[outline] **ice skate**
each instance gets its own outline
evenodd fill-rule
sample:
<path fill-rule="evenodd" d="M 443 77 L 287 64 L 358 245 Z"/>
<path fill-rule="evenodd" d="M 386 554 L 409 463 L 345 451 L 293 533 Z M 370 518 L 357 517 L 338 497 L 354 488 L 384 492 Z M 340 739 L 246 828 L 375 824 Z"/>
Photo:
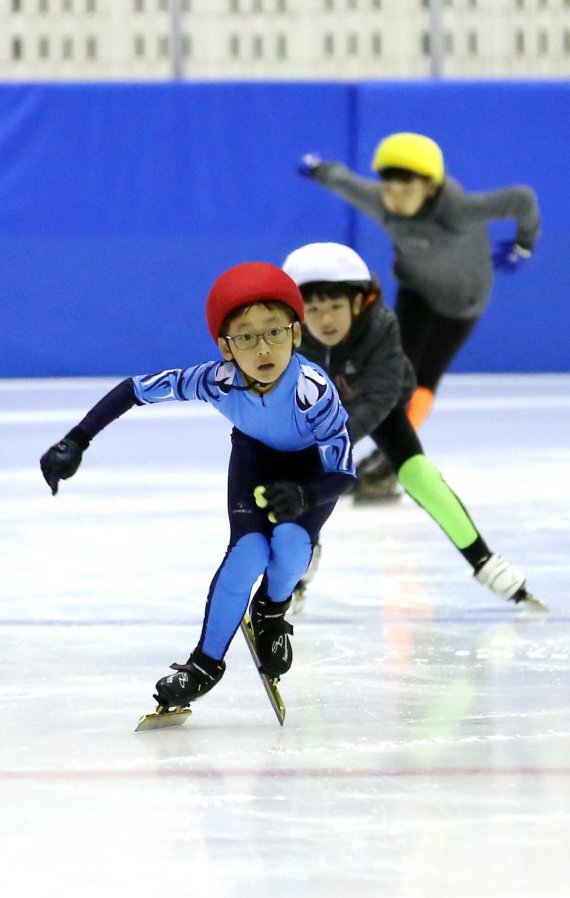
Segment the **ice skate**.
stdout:
<path fill-rule="evenodd" d="M 357 483 L 352 493 L 355 504 L 371 503 L 389 501 L 400 498 L 402 494 L 399 488 L 399 481 L 392 468 L 379 450 L 375 450 L 372 454 L 361 461 L 357 467 Z"/>
<path fill-rule="evenodd" d="M 170 666 L 176 673 L 162 678 L 156 683 L 156 693 L 153 697 L 158 701 L 158 708 L 151 714 L 143 715 L 135 731 L 181 725 L 191 714 L 190 704 L 211 690 L 221 679 L 225 671 L 225 662 L 210 658 L 198 649 L 195 649 L 186 663 L 182 665 L 175 663 Z"/>
<path fill-rule="evenodd" d="M 195 649 L 186 663 L 182 665 L 175 663 L 170 666 L 176 673 L 160 679 L 156 684 L 157 693 L 154 697 L 159 703 L 167 708 L 176 707 L 184 707 L 201 697 L 212 689 L 221 679 L 225 671 L 225 662 L 213 659 L 206 655 L 199 649 Z"/>
<path fill-rule="evenodd" d="M 191 707 L 173 709 L 169 710 L 160 704 L 155 711 L 141 716 L 134 732 L 141 732 L 151 730 L 173 727 L 182 725 L 191 716 L 192 712 Z"/>
<path fill-rule="evenodd" d="M 254 634 L 250 619 L 246 613 L 243 619 L 240 626 L 246 642 L 270 702 L 281 726 L 283 726 L 286 713 L 286 708 L 277 687 L 279 677 L 269 677 L 263 670 L 256 650 Z"/>
<path fill-rule="evenodd" d="M 386 467 L 387 463 L 383 454 L 380 449 L 375 449 L 371 454 L 363 458 L 356 466 L 356 476 L 360 479 L 370 475 L 375 475 L 380 471 L 382 475 L 386 473 Z"/>
<path fill-rule="evenodd" d="M 520 609 L 527 607 L 542 611 L 548 611 L 548 607 L 541 601 L 533 596 L 526 588 L 526 578 L 524 574 L 513 566 L 499 554 L 493 553 L 476 569 L 473 575 L 477 581 L 486 586 L 496 594 L 501 596 L 506 600 L 514 603 Z"/>
<path fill-rule="evenodd" d="M 305 605 L 307 594 L 307 586 L 313 579 L 319 566 L 322 549 L 321 544 L 317 543 L 314 547 L 310 563 L 306 572 L 298 583 L 293 592 L 291 607 L 291 613 L 295 615 L 300 614 L 303 610 Z"/>
<path fill-rule="evenodd" d="M 401 498 L 402 494 L 397 476 L 391 472 L 382 477 L 375 475 L 368 475 L 357 481 L 357 484 L 352 493 L 354 504 L 370 504 L 386 502 L 390 502 Z"/>
<path fill-rule="evenodd" d="M 292 648 L 289 635 L 293 635 L 293 627 L 285 619 L 285 615 L 291 603 L 291 599 L 281 602 L 274 602 L 267 596 L 265 577 L 250 604 L 250 618 L 255 641 L 255 646 L 260 663 L 260 670 L 271 677 L 278 677 L 286 673 L 291 667 L 293 656 Z"/>

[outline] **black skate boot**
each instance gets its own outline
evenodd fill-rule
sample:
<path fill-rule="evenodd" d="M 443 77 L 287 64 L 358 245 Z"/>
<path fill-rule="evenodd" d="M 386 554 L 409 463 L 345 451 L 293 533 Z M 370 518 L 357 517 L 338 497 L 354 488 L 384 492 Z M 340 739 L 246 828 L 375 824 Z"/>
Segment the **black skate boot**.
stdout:
<path fill-rule="evenodd" d="M 293 635 L 293 626 L 285 620 L 285 615 L 291 603 L 291 598 L 279 603 L 272 601 L 267 597 L 265 579 L 254 596 L 250 606 L 250 618 L 255 640 L 255 645 L 261 666 L 261 671 L 271 677 L 278 677 L 284 674 L 290 669 L 293 658 L 292 648 L 289 635 Z"/>
<path fill-rule="evenodd" d="M 353 499 L 356 504 L 388 501 L 392 501 L 401 497 L 398 478 L 387 461 L 379 450 L 375 450 L 372 454 L 363 460 L 356 468 L 357 480 L 356 485 L 352 491 Z"/>
<path fill-rule="evenodd" d="M 385 469 L 387 463 L 381 450 L 376 448 L 371 454 L 363 458 L 356 466 L 356 474 L 358 479 L 371 475 L 374 475 Z"/>
<path fill-rule="evenodd" d="M 225 662 L 210 658 L 197 648 L 193 651 L 186 664 L 181 665 L 175 663 L 170 666 L 177 673 L 161 678 L 156 684 L 157 694 L 153 696 L 159 704 L 167 708 L 178 707 L 185 707 L 191 702 L 201 697 L 212 689 L 221 680 L 226 668 Z"/>

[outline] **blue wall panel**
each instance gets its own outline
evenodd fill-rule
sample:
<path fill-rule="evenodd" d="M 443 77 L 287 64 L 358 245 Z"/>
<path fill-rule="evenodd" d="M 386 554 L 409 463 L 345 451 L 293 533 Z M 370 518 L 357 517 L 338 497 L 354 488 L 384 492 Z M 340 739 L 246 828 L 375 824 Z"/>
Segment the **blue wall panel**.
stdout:
<path fill-rule="evenodd" d="M 569 370 L 570 229 L 567 160 L 570 143 L 570 85 L 563 83 L 373 83 L 357 84 L 280 83 L 168 84 L 90 84 L 0 85 L 0 376 L 122 375 L 205 360 L 216 354 L 203 322 L 203 302 L 213 280 L 225 267 L 247 259 L 263 259 L 279 264 L 291 249 L 310 240 L 350 241 L 381 275 L 389 298 L 393 291 L 390 246 L 380 230 L 333 196 L 296 175 L 294 166 L 303 151 L 318 149 L 325 158 L 344 160 L 366 174 L 373 148 L 382 135 L 401 128 L 426 131 L 442 143 L 450 171 L 469 189 L 485 189 L 522 181 L 535 186 L 544 216 L 544 232 L 535 256 L 516 277 L 499 277 L 489 310 L 454 370 Z M 492 226 L 496 237 L 513 233 L 510 222 Z"/>
<path fill-rule="evenodd" d="M 262 259 L 280 264 L 293 243 L 317 238 L 324 214 L 329 235 L 345 240 L 348 210 L 339 208 L 332 197 L 321 197 L 317 211 L 309 191 L 300 189 L 294 163 L 320 130 L 328 129 L 337 152 L 347 154 L 349 91 L 345 86 L 313 85 L 166 85 L 64 85 L 0 87 L 0 279 L 3 301 L 0 312 L 3 349 L 0 360 L 0 376 L 113 375 L 195 363 L 217 354 L 204 326 L 203 302 L 213 279 L 227 267 L 247 259 Z"/>

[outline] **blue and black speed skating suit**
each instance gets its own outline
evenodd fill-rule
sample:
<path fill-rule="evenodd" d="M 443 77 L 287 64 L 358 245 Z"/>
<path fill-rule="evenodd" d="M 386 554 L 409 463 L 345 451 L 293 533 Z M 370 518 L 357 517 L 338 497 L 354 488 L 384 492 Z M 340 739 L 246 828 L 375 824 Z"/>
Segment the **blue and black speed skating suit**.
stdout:
<path fill-rule="evenodd" d="M 173 400 L 200 400 L 208 402 L 234 424 L 228 476 L 228 508 L 231 538 L 225 556 L 212 581 L 207 600 L 204 623 L 198 647 L 211 658 L 222 659 L 247 608 L 252 588 L 259 576 L 266 574 L 267 595 L 273 602 L 285 602 L 308 567 L 317 537 L 340 495 L 352 487 L 355 476 L 350 439 L 347 430 L 347 416 L 334 386 L 322 369 L 295 353 L 273 391 L 260 396 L 247 389 L 241 372 L 233 362 L 220 361 L 130 378 L 119 384 L 92 409 L 73 431 L 84 433 L 87 442 L 106 425 L 133 406 Z M 293 522 L 270 524 L 266 510 L 256 507 L 254 488 L 279 480 L 300 483 L 309 499 L 308 509 Z"/>

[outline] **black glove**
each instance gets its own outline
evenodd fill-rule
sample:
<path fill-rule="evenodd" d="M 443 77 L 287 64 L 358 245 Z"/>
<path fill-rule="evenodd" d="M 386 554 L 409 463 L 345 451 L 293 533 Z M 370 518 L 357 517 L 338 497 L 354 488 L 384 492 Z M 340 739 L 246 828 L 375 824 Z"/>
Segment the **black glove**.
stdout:
<path fill-rule="evenodd" d="M 89 440 L 83 432 L 79 432 L 75 429 L 61 441 L 53 446 L 41 456 L 40 465 L 43 476 L 51 490 L 53 496 L 57 493 L 59 480 L 65 480 L 73 476 L 77 470 L 81 462 L 84 449 L 89 445 Z M 71 438 L 71 434 L 75 435 L 75 439 Z"/>
<path fill-rule="evenodd" d="M 293 482 L 285 481 L 278 481 L 265 486 L 264 497 L 271 508 L 278 523 L 292 521 L 302 515 L 309 508 L 309 498 L 307 488 Z"/>

